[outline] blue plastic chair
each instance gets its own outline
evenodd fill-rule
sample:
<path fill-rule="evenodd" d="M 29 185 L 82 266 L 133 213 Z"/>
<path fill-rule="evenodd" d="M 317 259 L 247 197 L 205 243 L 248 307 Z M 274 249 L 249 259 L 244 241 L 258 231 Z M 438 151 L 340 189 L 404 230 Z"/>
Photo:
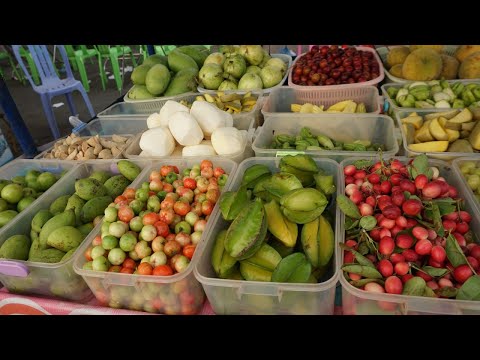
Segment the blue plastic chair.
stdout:
<path fill-rule="evenodd" d="M 72 95 L 73 91 L 78 90 L 82 95 L 91 117 L 96 116 L 88 96 L 81 82 L 74 78 L 65 49 L 62 45 L 56 45 L 61 55 L 65 68 L 67 77 L 61 80 L 57 74 L 50 55 L 45 45 L 27 45 L 28 49 L 32 56 L 40 75 L 40 85 L 36 85 L 27 69 L 20 54 L 20 45 L 13 45 L 12 47 L 17 60 L 31 85 L 34 91 L 40 95 L 43 107 L 51 130 L 55 139 L 59 138 L 60 134 L 51 103 L 52 98 L 59 95 L 65 95 L 67 99 L 67 103 L 73 116 L 77 115 L 76 109 Z"/>

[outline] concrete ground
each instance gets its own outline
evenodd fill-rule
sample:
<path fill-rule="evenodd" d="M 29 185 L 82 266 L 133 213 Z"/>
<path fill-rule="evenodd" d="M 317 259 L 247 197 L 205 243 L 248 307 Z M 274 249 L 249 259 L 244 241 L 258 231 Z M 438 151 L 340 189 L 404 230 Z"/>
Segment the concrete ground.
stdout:
<path fill-rule="evenodd" d="M 37 147 L 54 140 L 51 132 L 38 94 L 34 92 L 28 81 L 25 86 L 19 81 L 12 78 L 12 70 L 8 66 L 7 61 L 1 61 L 0 65 L 4 71 L 7 85 L 22 117 L 35 140 Z M 107 89 L 103 92 L 99 74 L 98 62 L 95 60 L 92 64 L 88 59 L 86 62 L 87 73 L 90 81 L 90 90 L 88 94 L 95 112 L 97 113 L 103 110 L 118 98 L 124 94 L 132 85 L 130 78 L 131 70 L 126 72 L 124 76 L 123 91 L 119 92 L 116 87 L 114 78 L 108 80 Z M 62 136 L 68 135 L 73 130 L 68 120 L 70 113 L 65 96 L 60 96 L 53 99 L 52 104 L 54 104 L 54 113 Z M 79 113 L 79 119 L 85 120 L 91 119 L 82 97 L 79 92 L 74 92 L 74 97 L 76 106 Z M 277 53 L 285 45 L 270 45 L 270 53 Z M 107 76 L 112 76 L 110 62 L 106 63 Z M 296 51 L 298 45 L 288 45 L 289 49 Z M 76 79 L 80 80 L 79 72 L 75 72 L 74 75 Z M 126 59 L 126 67 L 131 66 L 130 60 Z M 263 45 L 267 50 L 269 45 Z M 133 44 L 132 48 L 139 48 Z M 0 116 L 3 110 L 0 107 Z"/>

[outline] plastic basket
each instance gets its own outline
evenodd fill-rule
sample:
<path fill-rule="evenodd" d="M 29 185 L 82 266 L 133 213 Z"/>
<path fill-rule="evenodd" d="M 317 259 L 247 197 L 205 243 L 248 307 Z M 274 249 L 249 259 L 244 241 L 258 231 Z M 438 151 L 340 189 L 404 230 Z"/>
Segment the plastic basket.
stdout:
<path fill-rule="evenodd" d="M 144 157 L 139 155 L 142 150 L 139 145 L 142 134 L 136 136 L 125 150 L 124 153 L 125 157 L 129 159 L 154 159 L 159 160 L 167 158 L 175 158 L 182 157 L 182 149 L 183 147 L 177 144 L 177 145 L 174 151 L 170 156 L 164 157 L 154 156 L 150 156 Z M 217 156 L 222 158 L 226 158 L 238 163 L 242 161 L 246 158 L 253 156 L 252 143 L 252 139 L 255 131 L 253 126 L 255 119 L 252 117 L 250 117 L 250 124 L 248 128 L 242 130 L 247 130 L 247 135 L 243 149 L 243 150 L 231 155 Z"/>
<path fill-rule="evenodd" d="M 335 289 L 338 279 L 338 266 L 335 265 L 338 260 L 336 248 L 333 258 L 335 263 L 329 273 L 326 274 L 327 280 L 316 284 L 296 284 L 269 282 L 246 281 L 223 279 L 217 277 L 211 265 L 211 253 L 218 233 L 222 230 L 228 228 L 228 222 L 224 221 L 219 210 L 212 220 L 211 229 L 206 237 L 202 256 L 195 268 L 195 276 L 202 284 L 211 305 L 216 314 L 333 314 L 334 308 Z M 239 187 L 245 170 L 254 164 L 264 164 L 274 172 L 278 171 L 278 166 L 280 159 L 270 158 L 250 158 L 242 162 L 239 166 L 235 176 L 227 190 L 236 191 Z M 334 175 L 336 184 L 339 177 L 338 170 L 338 164 L 329 159 L 314 159 L 318 166 L 329 174 Z M 337 217 L 335 221 L 335 235 L 340 225 Z"/>
<path fill-rule="evenodd" d="M 296 58 L 288 74 L 288 86 L 293 88 L 306 89 L 340 89 L 348 87 L 359 87 L 366 86 L 375 85 L 381 82 L 384 78 L 384 69 L 383 64 L 375 49 L 368 47 L 359 46 L 355 46 L 356 49 L 359 50 L 370 52 L 373 54 L 379 65 L 379 75 L 377 78 L 364 82 L 360 83 L 346 84 L 335 85 L 313 86 L 303 86 L 294 84 L 292 78 L 292 72 L 295 66 L 295 64 L 300 58 L 306 54 L 306 52 Z M 319 45 L 321 47 L 325 45 Z"/>
<path fill-rule="evenodd" d="M 262 115 L 267 116 L 278 113 L 293 114 L 290 108 L 291 104 L 301 104 L 310 103 L 318 106 L 325 105 L 325 110 L 330 106 L 338 102 L 345 100 L 352 100 L 357 103 L 364 103 L 368 113 L 378 114 L 381 110 L 380 103 L 380 98 L 377 87 L 371 86 L 366 86 L 364 87 L 356 87 L 337 89 L 309 90 L 311 89 L 284 87 L 274 89 L 266 99 L 262 108 Z M 332 115 L 332 113 L 323 113 L 319 114 L 302 114 L 311 116 L 320 115 Z"/>
<path fill-rule="evenodd" d="M 88 137 L 97 135 L 102 136 L 110 136 L 122 132 L 130 134 L 137 134 L 148 129 L 145 117 L 136 119 L 119 117 L 114 117 L 112 118 L 101 118 L 95 119 L 81 127 L 72 130 L 77 136 Z"/>
<path fill-rule="evenodd" d="M 298 150 L 291 150 L 273 149 L 269 148 L 275 134 L 280 134 L 297 135 L 302 127 L 309 127 L 313 133 L 321 133 L 335 140 L 345 142 L 352 142 L 356 140 L 368 140 L 374 143 L 380 143 L 385 145 L 386 149 L 383 153 L 387 156 L 394 156 L 398 151 L 398 143 L 395 137 L 393 120 L 389 117 L 384 115 L 368 114 L 357 114 L 351 115 L 341 114 L 329 114 L 332 116 L 320 116 L 316 117 L 306 116 L 302 114 L 290 114 L 290 116 L 285 116 L 281 114 L 274 114 L 266 118 L 262 127 L 257 129 L 258 133 L 253 143 L 252 147 L 256 156 L 267 156 L 272 157 L 282 155 L 291 152 L 298 153 Z M 371 156 L 373 152 L 357 151 L 325 151 L 307 150 L 303 152 L 315 157 L 326 157 L 339 162 L 348 157 L 360 157 Z"/>
<path fill-rule="evenodd" d="M 436 314 L 441 315 L 471 314 L 480 315 L 480 302 L 476 301 L 468 301 L 412 296 L 390 294 L 384 293 L 375 293 L 369 292 L 356 288 L 347 281 L 340 269 L 343 264 L 343 254 L 341 254 L 341 260 L 339 264 L 339 276 L 342 287 L 342 302 L 344 315 L 428 315 Z M 440 176 L 444 177 L 448 183 L 457 188 L 459 196 L 465 200 L 465 209 L 472 214 L 477 214 L 473 202 L 466 189 L 461 179 L 451 166 L 442 161 L 436 160 L 430 160 L 430 165 L 437 167 L 440 171 Z M 345 159 L 340 165 L 340 174 L 339 189 L 343 194 L 345 189 L 344 182 L 343 168 L 358 159 Z M 343 213 L 337 207 L 337 215 L 339 218 L 341 226 L 340 233 L 340 242 L 345 242 L 345 237 L 344 224 L 345 218 Z M 480 233 L 480 220 L 478 216 L 473 216 L 472 220 L 469 225 L 475 235 Z M 409 159 L 396 157 L 403 162 L 405 162 Z M 371 160 L 378 161 L 378 157 L 375 157 Z"/>
<path fill-rule="evenodd" d="M 73 271 L 73 263 L 74 255 L 67 260 L 57 263 L 44 263 L 18 260 L 0 259 L 0 281 L 11 293 L 32 294 L 63 298 L 76 301 L 82 301 L 92 296 L 88 287 L 81 277 Z M 48 209 L 53 201 L 61 196 L 75 194 L 75 183 L 77 179 L 88 177 L 94 171 L 101 170 L 118 173 L 116 160 L 99 160 L 76 164 L 72 170 L 64 176 L 46 193 L 37 201 L 13 220 L 11 225 L 0 235 L 0 245 L 11 236 L 21 234 L 30 236 L 32 220 L 39 210 Z M 144 172 L 149 170 L 150 161 L 136 161 L 135 163 L 144 170 L 130 186 L 140 184 L 139 180 L 145 177 Z M 75 250 L 75 254 L 81 251 L 81 245 Z M 89 237 L 87 235 L 83 241 Z"/>
<path fill-rule="evenodd" d="M 203 234 L 188 268 L 184 271 L 171 276 L 149 276 L 87 270 L 81 269 L 86 260 L 83 254 L 90 245 L 95 236 L 100 232 L 101 224 L 95 229 L 81 246 L 74 259 L 74 269 L 77 274 L 81 275 L 99 301 L 104 305 L 119 308 L 129 308 L 133 310 L 142 310 L 152 312 L 160 312 L 168 314 L 191 314 L 198 313 L 202 308 L 205 296 L 202 287 L 193 274 L 193 269 L 202 256 L 204 240 L 213 222 L 214 217 L 218 210 L 218 206 L 215 206 Z M 220 166 L 230 175 L 224 188 L 226 190 L 235 175 L 237 164 L 228 159 L 205 157 L 194 157 L 182 159 L 166 158 L 161 161 L 153 161 L 150 170 L 158 169 L 163 165 L 176 165 L 181 172 L 184 168 L 189 168 L 205 159 L 211 160 L 214 167 Z M 134 187 L 138 188 L 141 183 L 148 180 L 150 171 L 146 171 L 140 176 Z"/>
<path fill-rule="evenodd" d="M 401 131 L 403 147 L 405 152 L 405 155 L 409 157 L 413 157 L 417 156 L 421 154 L 420 152 L 411 151 L 408 146 L 405 132 L 402 126 L 401 119 L 407 117 L 412 112 L 406 111 L 400 111 L 395 114 L 397 124 Z M 471 156 L 476 156 L 471 153 L 453 152 L 428 152 L 424 154 L 426 154 L 429 158 L 442 160 L 447 162 L 460 157 Z M 426 109 L 427 111 L 417 111 L 417 115 L 422 116 L 432 113 L 436 113 L 436 111 L 429 111 Z M 480 158 L 480 153 L 475 154 Z M 450 110 L 448 109 L 443 109 L 443 111 Z"/>
<path fill-rule="evenodd" d="M 388 83 L 390 82 L 404 84 L 408 83 L 412 81 L 397 77 L 393 76 L 387 69 L 387 65 L 386 63 L 387 57 L 389 50 L 398 47 L 406 45 L 396 45 L 398 46 L 378 47 L 376 50 L 381 59 L 382 63 L 384 66 L 384 71 L 387 79 L 386 82 Z M 445 45 L 442 53 L 453 57 L 459 45 Z"/>
<path fill-rule="evenodd" d="M 469 186 L 465 177 L 462 173 L 460 169 L 463 163 L 467 162 L 474 162 L 478 166 L 480 165 L 480 154 L 476 154 L 479 156 L 468 156 L 457 158 L 453 160 L 452 165 L 453 169 L 461 180 L 462 185 L 466 190 L 466 192 L 471 199 L 473 204 L 474 204 L 476 209 L 475 214 L 480 214 L 480 203 L 470 186 Z"/>
<path fill-rule="evenodd" d="M 135 136 L 131 134 L 115 134 L 121 136 L 128 138 L 128 139 L 125 144 L 119 149 L 120 153 L 116 156 L 113 157 L 113 159 L 120 159 L 124 157 L 123 155 L 124 151 L 130 144 L 133 140 Z M 44 159 L 48 152 L 50 152 L 54 147 L 55 146 L 51 146 L 51 147 L 34 157 L 34 159 Z M 79 160 L 69 160 L 55 159 L 51 159 L 51 160 L 63 162 L 67 161 L 74 162 L 80 162 L 102 160 L 104 159 Z M 108 136 L 100 136 L 100 138 L 104 139 L 111 140 L 111 135 L 106 135 Z M 82 138 L 87 139 L 91 137 L 92 136 L 82 136 Z M 58 141 L 57 142 L 65 138 L 67 138 L 65 137 L 61 139 L 56 140 Z"/>
<path fill-rule="evenodd" d="M 271 54 L 272 59 L 273 58 L 278 58 L 282 59 L 286 64 L 287 62 L 287 71 L 286 71 L 284 76 L 280 82 L 276 85 L 272 87 L 268 88 L 262 90 L 264 94 L 269 94 L 272 90 L 282 86 L 285 82 L 288 76 L 288 74 L 292 65 L 292 58 L 290 55 L 284 54 Z M 199 86 L 198 86 L 197 90 L 202 93 L 212 91 Z M 241 94 L 249 92 L 249 90 L 236 90 L 236 92 Z"/>

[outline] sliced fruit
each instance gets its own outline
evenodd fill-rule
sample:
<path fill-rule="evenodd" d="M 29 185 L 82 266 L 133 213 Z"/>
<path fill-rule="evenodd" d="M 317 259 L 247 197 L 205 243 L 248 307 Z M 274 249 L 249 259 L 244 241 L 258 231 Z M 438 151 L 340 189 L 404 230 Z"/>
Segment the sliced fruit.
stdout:
<path fill-rule="evenodd" d="M 467 108 L 465 108 L 458 114 L 452 118 L 450 120 L 451 123 L 464 123 L 471 122 L 473 118 L 473 115 L 471 111 Z"/>
<path fill-rule="evenodd" d="M 457 140 L 460 136 L 460 132 L 457 130 L 445 129 L 445 133 L 446 132 L 448 137 L 448 141 L 451 143 Z"/>
<path fill-rule="evenodd" d="M 447 119 L 451 119 L 456 116 L 459 112 L 459 110 L 449 110 L 449 111 L 434 113 L 428 114 L 424 116 L 424 120 L 431 120 L 438 117 L 444 117 Z"/>
<path fill-rule="evenodd" d="M 431 122 L 429 126 L 429 130 L 431 134 L 436 140 L 443 141 L 447 140 L 448 142 L 448 135 L 441 125 L 439 123 L 438 118 L 434 118 Z"/>
<path fill-rule="evenodd" d="M 462 123 L 461 126 L 461 130 L 472 131 L 476 124 L 476 122 L 469 122 L 467 123 Z"/>
<path fill-rule="evenodd" d="M 409 123 L 413 125 L 417 130 L 420 129 L 423 124 L 423 120 L 421 116 L 409 116 L 400 120 L 403 122 L 401 123 L 405 124 Z"/>
<path fill-rule="evenodd" d="M 415 135 L 415 130 L 414 125 L 410 123 L 405 123 L 407 124 L 402 124 L 402 127 L 405 134 L 406 139 L 406 143 L 409 144 L 414 143 Z"/>
<path fill-rule="evenodd" d="M 445 152 L 448 148 L 449 142 L 447 141 L 428 141 L 430 142 L 426 142 L 415 144 L 410 144 L 408 148 L 412 151 L 419 152 Z"/>
<path fill-rule="evenodd" d="M 415 137 L 415 142 L 424 142 L 433 141 L 434 139 L 432 135 L 429 130 L 429 126 L 432 120 L 427 120 L 429 121 L 425 121 L 421 128 L 416 132 Z"/>

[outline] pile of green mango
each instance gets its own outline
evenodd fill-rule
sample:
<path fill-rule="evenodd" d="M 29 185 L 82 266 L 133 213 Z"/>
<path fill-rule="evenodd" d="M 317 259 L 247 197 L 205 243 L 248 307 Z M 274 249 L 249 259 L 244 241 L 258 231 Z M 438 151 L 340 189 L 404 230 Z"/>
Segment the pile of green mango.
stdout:
<path fill-rule="evenodd" d="M 244 173 L 240 188 L 236 191 L 226 192 L 220 200 L 219 206 L 223 218 L 231 222 L 228 228 L 219 232 L 216 237 L 211 256 L 211 264 L 218 277 L 227 279 L 252 281 L 302 283 L 316 283 L 329 277 L 334 250 L 335 236 L 332 225 L 333 217 L 327 209 L 336 190 L 334 176 L 321 169 L 309 155 L 284 156 L 279 163 L 279 172 L 273 174 L 268 167 L 262 164 L 257 164 L 250 167 Z"/>
<path fill-rule="evenodd" d="M 13 235 L 4 242 L 0 248 L 0 258 L 23 260 L 45 263 L 57 263 L 70 258 L 81 243 L 94 227 L 94 218 L 102 216 L 106 207 L 118 196 L 123 193 L 126 187 L 142 172 L 139 166 L 127 160 L 120 160 L 117 164 L 120 174 L 113 175 L 105 171 L 94 171 L 89 177 L 75 180 L 75 193 L 61 196 L 51 203 L 48 209 L 43 209 L 37 212 L 31 221 L 30 236 L 22 235 Z"/>
<path fill-rule="evenodd" d="M 15 176 L 10 180 L 0 179 L 0 228 L 4 226 L 9 222 L 17 215 L 32 203 L 45 191 L 49 189 L 52 185 L 56 183 L 58 179 L 66 173 L 66 170 L 59 174 L 54 174 L 47 171 L 42 172 L 37 170 L 31 169 L 23 176 Z"/>
<path fill-rule="evenodd" d="M 303 127 L 298 134 L 299 135 L 294 136 L 286 134 L 281 134 L 275 135 L 269 148 L 276 149 L 293 149 L 301 151 L 308 150 L 323 151 L 327 150 L 336 151 L 377 151 L 380 149 L 385 150 L 384 144 L 373 143 L 367 140 L 356 140 L 350 143 L 345 143 L 334 140 L 321 133 L 313 134 L 310 128 L 306 127 Z"/>
<path fill-rule="evenodd" d="M 197 77 L 199 70 L 210 53 L 209 49 L 202 45 L 189 45 L 176 48 L 166 56 L 156 54 L 150 56 L 140 65 L 133 70 L 131 77 L 134 86 L 128 93 L 128 97 L 133 100 L 142 100 L 149 99 L 161 96 L 172 96 L 197 90 Z"/>

